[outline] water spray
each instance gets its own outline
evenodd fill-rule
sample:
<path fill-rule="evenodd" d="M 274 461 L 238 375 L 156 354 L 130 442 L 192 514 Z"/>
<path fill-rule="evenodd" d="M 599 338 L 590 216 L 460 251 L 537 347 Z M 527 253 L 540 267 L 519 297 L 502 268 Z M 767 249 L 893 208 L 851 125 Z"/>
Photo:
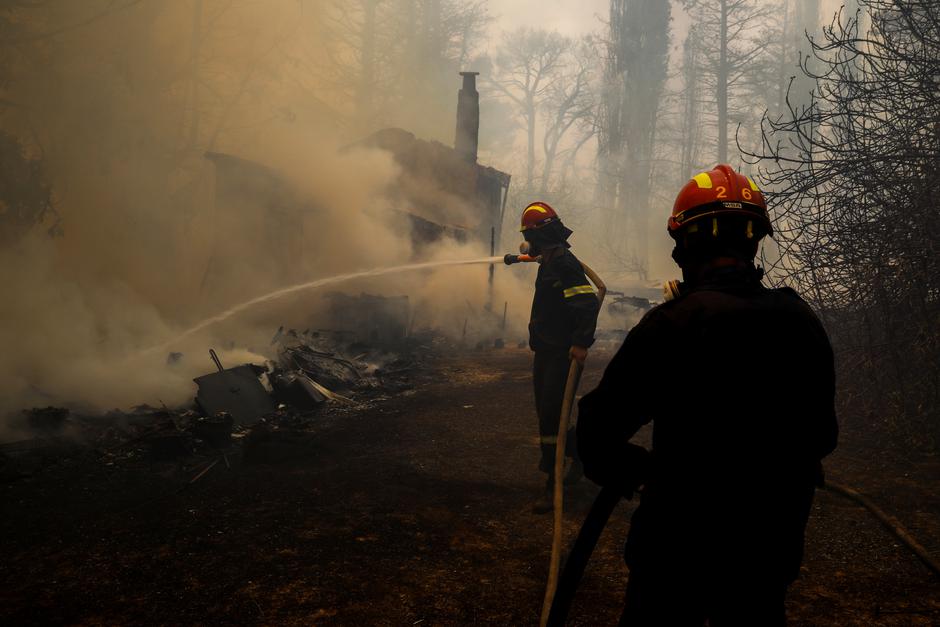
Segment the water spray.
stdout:
<path fill-rule="evenodd" d="M 165 350 L 177 342 L 256 306 L 291 295 L 320 287 L 357 279 L 374 277 L 397 273 L 452 266 L 497 263 L 505 259 L 498 256 L 477 259 L 437 261 L 409 264 L 385 268 L 378 268 L 318 279 L 282 288 L 248 300 L 200 322 L 165 342 L 145 350 L 144 354 Z"/>

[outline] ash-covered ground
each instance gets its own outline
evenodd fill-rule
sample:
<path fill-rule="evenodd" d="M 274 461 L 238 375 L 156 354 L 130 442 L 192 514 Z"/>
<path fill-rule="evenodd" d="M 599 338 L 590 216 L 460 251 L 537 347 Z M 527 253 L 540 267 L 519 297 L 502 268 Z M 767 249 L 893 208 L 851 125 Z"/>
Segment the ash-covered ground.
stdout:
<path fill-rule="evenodd" d="M 530 511 L 541 487 L 528 351 L 516 348 L 475 350 L 452 347 L 415 364 L 394 392 L 373 394 L 365 404 L 328 401 L 316 410 L 300 412 L 282 408 L 251 428 L 235 426 L 232 440 L 213 446 L 189 433 L 186 455 L 157 460 L 147 435 L 163 419 L 183 433 L 193 416 L 131 416 L 83 438 L 45 438 L 3 450 L 3 515 L 0 525 L 0 622 L 7 624 L 225 624 L 444 625 L 537 623 L 549 558 L 551 517 Z M 791 625 L 932 625 L 940 621 L 940 581 L 866 510 L 837 494 L 819 491 L 809 526 L 803 577 L 792 587 L 788 602 Z M 892 459 L 858 434 L 846 432 L 840 450 L 826 462 L 829 477 L 864 492 L 894 516 L 936 556 L 940 550 L 938 461 Z M 635 502 L 622 502 L 605 531 L 572 608 L 570 625 L 615 624 L 627 572 L 620 553 Z M 568 494 L 567 537 L 571 542 L 597 488 L 584 481 Z M 595 384 L 611 353 L 594 351 L 581 390 Z"/>

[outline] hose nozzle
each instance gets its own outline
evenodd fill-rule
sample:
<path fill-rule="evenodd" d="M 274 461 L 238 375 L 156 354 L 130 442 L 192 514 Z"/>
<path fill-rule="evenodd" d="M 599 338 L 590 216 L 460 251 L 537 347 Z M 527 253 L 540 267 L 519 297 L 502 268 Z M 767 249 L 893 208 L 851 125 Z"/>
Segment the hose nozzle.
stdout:
<path fill-rule="evenodd" d="M 538 261 L 539 257 L 526 254 L 510 254 L 512 253 L 504 255 L 504 263 L 507 265 L 511 265 L 516 263 L 527 262 L 534 262 Z"/>

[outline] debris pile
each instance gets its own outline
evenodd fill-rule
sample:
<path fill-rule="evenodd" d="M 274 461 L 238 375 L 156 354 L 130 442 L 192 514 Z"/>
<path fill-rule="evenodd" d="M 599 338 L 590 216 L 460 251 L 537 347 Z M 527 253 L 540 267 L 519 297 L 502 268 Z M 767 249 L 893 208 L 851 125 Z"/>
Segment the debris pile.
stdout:
<path fill-rule="evenodd" d="M 416 356 L 420 341 L 413 338 L 411 342 L 394 342 L 395 349 L 380 342 L 365 342 L 358 339 L 355 332 L 345 331 L 321 331 L 299 333 L 291 330 L 281 335 L 278 341 L 278 358 L 273 371 L 275 379 L 286 374 L 310 379 L 319 392 L 331 400 L 350 400 L 345 397 L 351 394 L 361 395 L 363 401 L 402 392 L 413 385 L 412 375 L 420 364 Z"/>
<path fill-rule="evenodd" d="M 238 425 L 249 425 L 276 409 L 276 404 L 258 378 L 267 371 L 265 367 L 249 364 L 242 365 L 227 369 L 222 368 L 217 362 L 219 368 L 217 372 L 201 376 L 194 379 L 199 388 L 195 401 L 197 406 L 205 416 L 215 416 L 221 412 L 227 413 Z"/>
<path fill-rule="evenodd" d="M 88 461 L 110 470 L 133 464 L 172 464 L 183 472 L 191 471 L 190 465 L 222 460 L 229 466 L 229 455 L 242 451 L 247 462 L 285 461 L 295 455 L 328 413 L 346 413 L 414 388 L 423 363 L 415 356 L 430 354 L 434 337 L 405 337 L 407 313 L 402 317 L 399 302 L 381 302 L 384 313 L 360 320 L 359 330 L 278 330 L 271 343 L 272 361 L 224 367 L 213 349 L 209 352 L 216 371 L 194 378 L 198 389 L 191 407 L 173 409 L 143 405 L 126 412 L 115 411 L 102 415 L 83 415 L 58 407 L 35 408 L 23 412 L 20 429 L 28 438 L 0 445 L 0 481 L 22 480 L 47 469 Z M 174 353 L 168 360 L 169 368 L 183 356 Z"/>

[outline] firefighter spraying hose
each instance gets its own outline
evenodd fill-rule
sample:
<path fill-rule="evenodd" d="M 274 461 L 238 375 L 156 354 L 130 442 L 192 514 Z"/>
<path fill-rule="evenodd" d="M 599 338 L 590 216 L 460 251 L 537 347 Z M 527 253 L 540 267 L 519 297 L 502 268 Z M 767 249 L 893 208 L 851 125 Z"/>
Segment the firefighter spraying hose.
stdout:
<path fill-rule="evenodd" d="M 532 509 L 539 513 L 553 511 L 553 537 L 549 574 L 543 603 L 541 624 L 545 625 L 555 592 L 561 560 L 564 486 L 576 483 L 583 476 L 575 445 L 566 446 L 573 433 L 569 433 L 570 416 L 588 349 L 593 342 L 597 316 L 606 291 L 606 285 L 595 272 L 572 254 L 567 240 L 573 232 L 564 226 L 554 209 L 546 203 L 534 202 L 523 211 L 520 231 L 525 239 L 519 255 L 506 254 L 503 261 L 508 265 L 523 262 L 537 262 L 539 266 L 529 326 L 530 346 L 534 353 L 533 376 L 537 414 L 539 419 L 541 454 L 539 469 L 547 475 L 545 495 Z M 565 458 L 571 459 L 567 477 L 565 473 Z"/>

